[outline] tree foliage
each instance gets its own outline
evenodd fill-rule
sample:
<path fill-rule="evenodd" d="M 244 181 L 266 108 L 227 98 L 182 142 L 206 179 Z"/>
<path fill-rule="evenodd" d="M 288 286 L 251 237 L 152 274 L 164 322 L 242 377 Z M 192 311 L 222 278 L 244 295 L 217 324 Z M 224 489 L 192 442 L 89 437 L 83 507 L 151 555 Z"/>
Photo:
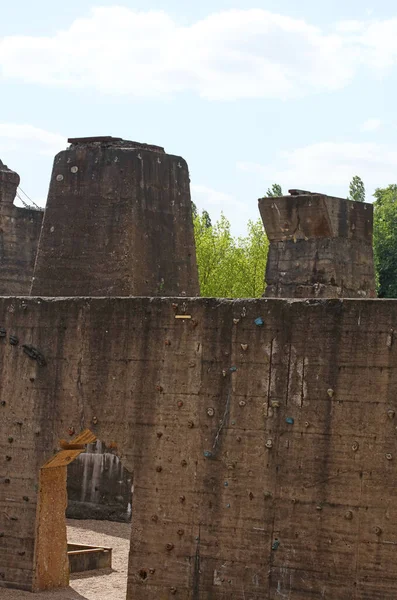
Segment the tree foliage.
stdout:
<path fill-rule="evenodd" d="M 377 279 L 378 296 L 386 298 L 397 298 L 397 185 L 393 184 L 385 188 L 377 188 L 374 194 L 375 198 L 374 207 L 374 254 Z"/>
<path fill-rule="evenodd" d="M 354 176 L 351 181 L 349 187 L 349 195 L 348 199 L 352 201 L 359 202 L 365 202 L 365 188 L 364 184 L 362 180 L 359 176 Z"/>
<path fill-rule="evenodd" d="M 202 215 L 197 215 L 194 219 L 194 225 L 197 259 L 199 274 L 201 295 L 208 297 L 228 297 L 233 298 L 258 297 L 263 294 L 265 286 L 264 280 L 268 248 L 268 242 L 260 218 L 256 222 L 248 221 L 247 236 L 233 237 L 230 228 L 230 222 L 223 214 L 215 224 L 207 224 L 211 221 L 208 214 L 203 211 Z"/>
<path fill-rule="evenodd" d="M 278 197 L 283 195 L 282 188 L 279 184 L 276 183 L 272 185 L 270 189 L 269 187 L 266 194 L 267 197 Z"/>

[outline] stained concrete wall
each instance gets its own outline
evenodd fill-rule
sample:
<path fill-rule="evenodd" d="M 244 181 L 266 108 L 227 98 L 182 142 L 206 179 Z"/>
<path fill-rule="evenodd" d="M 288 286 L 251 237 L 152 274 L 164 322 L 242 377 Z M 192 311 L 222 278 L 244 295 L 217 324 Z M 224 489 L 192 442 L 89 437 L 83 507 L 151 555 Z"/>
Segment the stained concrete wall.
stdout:
<path fill-rule="evenodd" d="M 68 473 L 67 478 L 68 506 L 66 514 L 68 518 L 87 519 L 95 519 L 127 522 L 131 521 L 132 501 L 132 476 L 123 466 L 117 455 L 110 448 L 106 448 L 101 441 L 88 445 L 86 451 L 76 458 L 67 468 Z"/>
<path fill-rule="evenodd" d="M 10 334 L 18 334 L 20 345 L 10 345 L 8 337 L 0 339 L 0 584 L 31 587 L 38 557 L 34 558 L 35 522 L 39 469 L 59 447 L 59 439 L 73 440 L 69 430 L 91 429 L 97 438 L 116 448 L 125 466 L 134 476 L 133 518 L 128 581 L 128 600 L 176 597 L 185 599 L 272 598 L 347 600 L 394 600 L 397 595 L 395 494 L 397 375 L 397 301 L 372 300 L 245 300 L 120 298 L 116 299 L 30 299 L 4 298 L 0 300 L 0 322 Z M 38 352 L 25 353 L 22 344 L 32 345 Z"/>
<path fill-rule="evenodd" d="M 183 158 L 166 154 L 163 148 L 112 138 L 81 138 L 71 140 L 70 147 L 55 157 L 42 233 L 39 246 L 31 295 L 58 296 L 145 296 L 199 295 L 199 291 L 192 218 L 188 167 Z"/>
<path fill-rule="evenodd" d="M 43 216 L 43 211 L 17 207 L 13 205 L 19 180 L 18 174 L 7 168 L 0 160 L 0 295 L 28 295 L 30 290 L 36 254 Z"/>
<path fill-rule="evenodd" d="M 299 193 L 294 189 L 291 196 L 265 198 L 259 199 L 259 207 L 266 232 L 270 242 L 266 272 L 267 285 L 265 295 L 269 297 L 293 297 L 356 298 L 375 297 L 375 275 L 372 244 L 373 208 L 371 204 L 354 202 L 321 194 Z"/>

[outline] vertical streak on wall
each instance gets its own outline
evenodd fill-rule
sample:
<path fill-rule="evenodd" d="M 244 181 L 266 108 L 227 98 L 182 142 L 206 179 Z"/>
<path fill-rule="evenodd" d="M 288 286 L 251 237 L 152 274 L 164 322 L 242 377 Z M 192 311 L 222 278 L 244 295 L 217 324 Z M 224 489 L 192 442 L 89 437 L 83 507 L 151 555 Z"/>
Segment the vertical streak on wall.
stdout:
<path fill-rule="evenodd" d="M 69 569 L 67 553 L 67 543 L 65 513 L 67 504 L 66 485 L 66 466 L 60 466 L 49 468 L 42 468 L 40 472 L 39 493 L 37 512 L 37 525 L 35 556 L 36 565 L 35 572 L 34 591 L 47 590 L 67 587 L 69 582 Z"/>

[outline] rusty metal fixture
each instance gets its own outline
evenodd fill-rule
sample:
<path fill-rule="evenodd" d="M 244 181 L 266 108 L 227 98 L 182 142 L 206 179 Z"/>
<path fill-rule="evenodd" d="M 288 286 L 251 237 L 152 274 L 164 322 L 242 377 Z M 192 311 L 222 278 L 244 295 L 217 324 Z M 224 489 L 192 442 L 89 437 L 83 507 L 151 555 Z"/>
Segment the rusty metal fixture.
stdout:
<path fill-rule="evenodd" d="M 170 340 L 166 339 L 164 343 L 165 343 L 166 346 L 170 346 L 171 344 Z"/>
<path fill-rule="evenodd" d="M 331 388 L 330 387 L 327 391 L 328 396 L 331 398 L 334 396 L 334 390 Z"/>
<path fill-rule="evenodd" d="M 355 453 L 359 448 L 359 446 L 358 442 L 354 442 L 352 445 L 352 449 Z"/>
<path fill-rule="evenodd" d="M 239 323 L 240 319 L 238 318 L 233 318 L 233 322 L 235 325 Z"/>
<path fill-rule="evenodd" d="M 179 400 L 181 401 L 178 401 L 177 405 L 179 409 L 180 408 L 183 407 L 183 401 Z"/>
<path fill-rule="evenodd" d="M 380 536 L 382 533 L 382 529 L 378 526 L 377 525 L 374 529 L 374 533 L 378 536 Z"/>
<path fill-rule="evenodd" d="M 236 439 L 237 442 L 241 442 L 242 439 L 241 436 L 237 436 Z"/>
<path fill-rule="evenodd" d="M 269 449 L 273 447 L 273 443 L 272 439 L 268 439 L 266 442 L 265 446 Z"/>
<path fill-rule="evenodd" d="M 211 417 L 214 416 L 215 412 L 215 409 L 212 407 L 208 407 L 207 410 L 207 415 Z"/>
<path fill-rule="evenodd" d="M 177 530 L 177 534 L 180 536 L 183 536 L 184 534 L 184 529 L 181 528 Z"/>
<path fill-rule="evenodd" d="M 140 569 L 138 575 L 139 573 L 139 577 L 143 580 L 147 579 L 147 573 L 146 569 Z"/>
<path fill-rule="evenodd" d="M 241 348 L 244 352 L 245 351 L 248 349 L 248 344 L 245 344 L 241 343 Z"/>
<path fill-rule="evenodd" d="M 352 520 L 353 518 L 353 512 L 350 510 L 348 510 L 345 514 L 345 519 L 348 520 Z"/>
<path fill-rule="evenodd" d="M 393 457 L 391 453 L 387 453 L 386 455 L 386 459 L 389 460 L 389 461 L 393 459 Z"/>
<path fill-rule="evenodd" d="M 157 432 L 157 437 L 160 439 L 163 435 L 163 433 L 161 432 Z"/>
<path fill-rule="evenodd" d="M 149 571 L 149 573 L 153 575 L 154 574 L 156 570 L 154 568 L 150 568 Z"/>
<path fill-rule="evenodd" d="M 174 548 L 174 544 L 172 543 L 167 543 L 166 546 L 166 550 L 169 551 L 173 550 Z"/>
<path fill-rule="evenodd" d="M 177 588 L 173 587 L 170 588 L 170 592 L 173 596 L 174 595 L 177 593 Z"/>
<path fill-rule="evenodd" d="M 194 427 L 194 422 L 191 420 L 188 421 L 188 426 L 190 429 Z"/>
<path fill-rule="evenodd" d="M 307 420 L 304 425 L 305 425 L 306 429 L 307 428 L 311 425 L 310 424 Z"/>
<path fill-rule="evenodd" d="M 98 419 L 95 415 L 92 419 L 92 422 L 95 426 L 98 422 Z"/>
<path fill-rule="evenodd" d="M 184 458 L 181 462 L 181 466 L 184 467 L 186 467 L 188 463 L 187 462 Z"/>
<path fill-rule="evenodd" d="M 75 433 L 75 428 L 72 426 L 68 428 L 68 432 L 69 436 L 73 436 Z"/>
<path fill-rule="evenodd" d="M 242 407 L 246 406 L 246 402 L 244 400 L 240 400 L 242 401 L 239 401 L 239 406 Z"/>
<path fill-rule="evenodd" d="M 153 516 L 152 514 L 151 520 L 156 523 L 158 522 L 158 515 L 154 514 Z"/>
<path fill-rule="evenodd" d="M 157 384 L 156 386 L 156 390 L 159 392 L 162 392 L 163 391 L 163 387 L 161 385 Z"/>
<path fill-rule="evenodd" d="M 393 419 L 395 415 L 395 411 L 393 409 L 389 409 L 387 412 L 388 417 L 391 419 Z"/>
<path fill-rule="evenodd" d="M 184 495 L 181 495 L 179 498 L 180 502 L 182 503 L 186 502 L 184 501 L 186 500 Z"/>
<path fill-rule="evenodd" d="M 158 465 L 156 468 L 156 470 L 159 474 L 162 470 L 162 466 Z"/>
<path fill-rule="evenodd" d="M 227 370 L 225 369 L 223 369 L 222 372 L 223 377 L 226 377 L 227 373 Z"/>

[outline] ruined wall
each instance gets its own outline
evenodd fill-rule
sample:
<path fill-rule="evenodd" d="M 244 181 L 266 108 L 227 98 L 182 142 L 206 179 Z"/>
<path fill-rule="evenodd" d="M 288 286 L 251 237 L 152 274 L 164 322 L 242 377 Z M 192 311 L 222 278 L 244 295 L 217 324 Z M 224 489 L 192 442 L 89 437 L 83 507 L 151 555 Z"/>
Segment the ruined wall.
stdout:
<path fill-rule="evenodd" d="M 71 140 L 71 147 L 56 156 L 53 169 L 32 287 L 32 295 L 59 296 L 146 296 L 199 295 L 199 289 L 194 242 L 188 167 L 182 158 L 166 154 L 162 148 L 113 138 L 82 138 Z"/>
<path fill-rule="evenodd" d="M 0 584 L 30 587 L 33 578 L 36 500 L 39 468 L 54 454 L 61 439 L 74 440 L 70 432 L 90 428 L 98 439 L 116 448 L 126 468 L 134 473 L 134 500 L 128 592 L 129 600 L 176 597 L 188 600 L 240 598 L 259 600 L 287 597 L 291 600 L 395 600 L 397 593 L 395 558 L 397 523 L 394 504 L 396 459 L 397 301 L 374 300 L 246 300 L 121 298 L 117 299 L 4 299 L 0 299 L 0 322 L 8 332 L 0 341 Z M 9 343 L 9 334 L 19 335 L 18 346 Z M 31 344 L 39 353 L 22 345 Z"/>
<path fill-rule="evenodd" d="M 39 210 L 20 208 L 13 205 L 14 200 L 19 182 L 19 175 L 7 168 L 0 160 L 0 295 L 29 295 L 34 265 L 43 216 L 43 212 Z"/>
<path fill-rule="evenodd" d="M 292 195 L 280 197 L 263 198 L 259 200 L 259 208 L 270 244 L 266 272 L 267 285 L 265 295 L 269 297 L 315 297 L 334 298 L 375 297 L 375 274 L 373 260 L 372 238 L 373 208 L 371 204 L 354 202 L 321 194 L 302 193 L 291 189 Z"/>

